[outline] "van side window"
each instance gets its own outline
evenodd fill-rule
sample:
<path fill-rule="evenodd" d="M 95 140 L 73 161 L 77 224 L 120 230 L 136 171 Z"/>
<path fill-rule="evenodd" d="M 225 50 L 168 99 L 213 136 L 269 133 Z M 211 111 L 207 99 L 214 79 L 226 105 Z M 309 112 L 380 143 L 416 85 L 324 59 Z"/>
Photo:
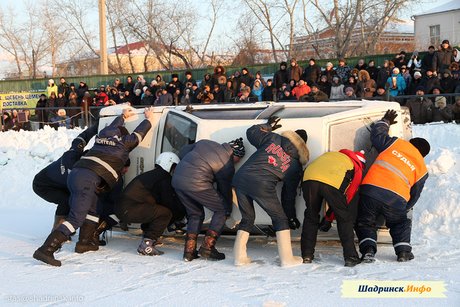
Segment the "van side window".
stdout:
<path fill-rule="evenodd" d="M 161 152 L 173 152 L 177 154 L 184 145 L 193 144 L 196 140 L 197 124 L 191 120 L 183 116 L 176 114 L 170 112 L 167 116 L 164 129 Z"/>

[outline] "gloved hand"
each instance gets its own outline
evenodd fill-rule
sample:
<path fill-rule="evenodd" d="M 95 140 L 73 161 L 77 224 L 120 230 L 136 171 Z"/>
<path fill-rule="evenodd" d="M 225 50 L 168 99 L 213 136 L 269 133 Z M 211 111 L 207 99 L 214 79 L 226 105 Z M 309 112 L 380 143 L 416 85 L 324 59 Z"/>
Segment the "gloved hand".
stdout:
<path fill-rule="evenodd" d="M 396 111 L 394 110 L 387 110 L 387 111 L 383 117 L 382 119 L 387 121 L 389 124 L 390 125 L 396 124 L 398 122 L 394 119 L 398 116 Z"/>
<path fill-rule="evenodd" d="M 323 232 L 327 232 L 331 229 L 332 225 L 332 222 L 325 219 L 327 218 L 323 217 L 319 225 L 319 230 Z"/>
<path fill-rule="evenodd" d="M 290 229 L 294 230 L 299 228 L 300 227 L 300 223 L 298 219 L 296 218 L 292 218 L 288 221 Z"/>
<path fill-rule="evenodd" d="M 271 116 L 268 120 L 267 124 L 268 123 L 272 128 L 272 132 L 273 131 L 283 126 L 277 123 L 281 120 L 279 117 L 275 116 Z"/>

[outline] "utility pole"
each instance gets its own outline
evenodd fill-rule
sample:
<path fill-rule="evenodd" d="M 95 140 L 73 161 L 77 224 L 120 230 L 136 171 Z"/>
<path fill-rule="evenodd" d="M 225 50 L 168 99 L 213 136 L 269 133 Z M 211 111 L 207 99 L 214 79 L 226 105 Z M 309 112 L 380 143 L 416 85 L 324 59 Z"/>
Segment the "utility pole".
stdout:
<path fill-rule="evenodd" d="M 107 49 L 106 26 L 106 9 L 105 0 L 98 0 L 99 8 L 99 24 L 100 46 L 100 74 L 104 75 L 108 74 L 108 64 Z"/>
<path fill-rule="evenodd" d="M 36 77 L 36 64 L 35 51 L 33 47 L 32 52 L 32 67 L 33 65 L 32 69 L 33 70 L 32 72 L 32 76 L 34 80 Z"/>

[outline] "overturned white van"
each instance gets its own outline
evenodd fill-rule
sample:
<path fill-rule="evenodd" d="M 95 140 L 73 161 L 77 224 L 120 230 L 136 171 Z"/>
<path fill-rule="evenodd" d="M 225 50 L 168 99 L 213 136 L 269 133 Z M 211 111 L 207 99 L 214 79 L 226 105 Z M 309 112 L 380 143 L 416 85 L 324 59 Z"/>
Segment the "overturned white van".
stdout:
<path fill-rule="evenodd" d="M 246 129 L 257 123 L 265 123 L 270 116 L 277 116 L 281 118 L 282 128 L 276 130 L 277 134 L 287 130 L 305 129 L 308 134 L 308 145 L 311 161 L 326 151 L 335 151 L 345 148 L 353 150 L 365 150 L 368 162 L 375 160 L 376 153 L 370 142 L 370 124 L 381 118 L 388 109 L 395 109 L 398 113 L 398 123 L 391 126 L 390 134 L 407 139 L 411 137 L 410 118 L 406 109 L 402 109 L 399 104 L 394 102 L 368 101 L 361 101 L 310 103 L 291 102 L 287 103 L 267 103 L 220 105 L 202 105 L 189 108 L 181 107 L 154 107 L 155 115 L 152 128 L 139 146 L 130 154 L 131 166 L 125 177 L 126 184 L 136 176 L 154 168 L 155 158 L 162 152 L 171 151 L 177 153 L 184 145 L 192 143 L 202 139 L 209 139 L 219 142 L 226 142 L 239 137 L 243 137 L 246 149 L 246 156 L 236 167 L 242 164 L 256 150 L 246 139 Z M 100 129 L 110 123 L 114 117 L 121 114 L 122 105 L 101 109 Z M 129 118 L 126 123 L 126 128 L 131 132 L 144 118 L 142 109 L 136 109 L 138 115 Z M 260 207 L 256 206 L 256 225 L 271 225 L 271 219 Z M 231 216 L 227 221 L 227 226 L 232 229 L 237 225 L 241 217 L 238 209 L 234 208 Z M 305 205 L 299 191 L 296 204 L 297 216 L 302 222 Z M 211 216 L 207 211 L 206 221 Z M 237 206 L 235 197 L 233 205 Z"/>

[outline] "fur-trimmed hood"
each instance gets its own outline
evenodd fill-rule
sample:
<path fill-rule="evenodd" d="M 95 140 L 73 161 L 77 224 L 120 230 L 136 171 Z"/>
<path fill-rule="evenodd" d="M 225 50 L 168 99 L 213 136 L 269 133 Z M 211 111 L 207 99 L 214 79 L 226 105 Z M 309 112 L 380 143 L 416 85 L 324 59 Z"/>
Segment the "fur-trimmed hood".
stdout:
<path fill-rule="evenodd" d="M 281 133 L 282 136 L 287 138 L 296 148 L 298 152 L 299 156 L 299 160 L 302 165 L 304 166 L 308 163 L 309 159 L 309 151 L 306 144 L 303 140 L 296 132 L 289 130 Z"/>

